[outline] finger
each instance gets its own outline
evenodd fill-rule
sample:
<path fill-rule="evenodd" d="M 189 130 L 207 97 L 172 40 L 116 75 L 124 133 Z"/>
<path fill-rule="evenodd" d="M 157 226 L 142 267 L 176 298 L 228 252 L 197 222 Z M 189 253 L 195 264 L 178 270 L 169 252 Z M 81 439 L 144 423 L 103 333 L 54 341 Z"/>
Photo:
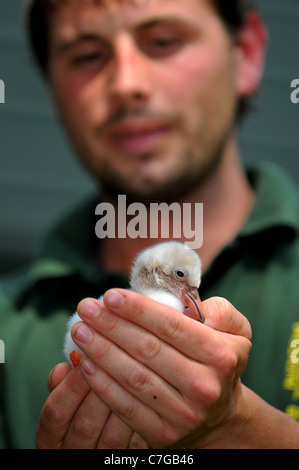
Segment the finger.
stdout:
<path fill-rule="evenodd" d="M 129 446 L 129 449 L 148 449 L 150 448 L 146 442 L 138 433 L 134 432 Z"/>
<path fill-rule="evenodd" d="M 63 379 L 71 369 L 71 365 L 68 363 L 64 362 L 64 363 L 57 364 L 50 372 L 48 378 L 48 383 L 47 385 L 49 392 L 52 392 Z"/>
<path fill-rule="evenodd" d="M 246 317 L 242 314 L 229 302 L 225 298 L 217 297 L 213 297 L 204 301 L 203 304 L 206 316 L 206 325 L 219 331 L 228 333 L 232 335 L 239 335 L 251 341 L 252 333 L 250 324 Z"/>
<path fill-rule="evenodd" d="M 180 320 L 180 328 L 189 334 L 191 330 L 196 332 L 196 337 L 200 334 L 206 336 L 210 332 L 204 327 L 208 326 L 219 331 L 234 335 L 238 335 L 251 340 L 252 333 L 250 325 L 246 317 L 239 312 L 236 308 L 225 299 L 220 297 L 214 297 L 205 301 L 203 306 L 205 313 L 210 319 L 204 323 L 196 322 L 173 309 L 148 299 L 141 295 L 130 291 L 118 289 L 114 289 L 106 292 L 103 299 L 106 306 L 114 312 L 148 329 L 166 341 L 165 332 L 171 331 L 172 324 L 172 320 L 176 328 L 178 326 L 177 321 Z M 163 323 L 160 318 L 165 318 L 166 327 L 161 332 L 159 329 Z M 185 344 L 185 336 L 182 344 Z"/>
<path fill-rule="evenodd" d="M 125 302 L 118 309 L 114 303 L 111 308 L 107 296 L 105 304 L 101 303 L 94 299 L 85 299 L 79 303 L 77 309 L 79 314 L 82 319 L 90 324 L 95 330 L 104 335 L 111 338 L 111 334 L 118 331 L 118 336 L 133 343 L 133 336 L 135 332 L 146 330 L 181 352 L 186 355 L 198 359 L 198 356 L 193 356 L 192 353 L 199 354 L 199 340 L 208 336 L 215 336 L 214 331 L 209 329 L 204 325 L 187 317 L 176 310 L 137 293 L 128 291 L 123 291 L 114 289 L 113 292 L 122 292 L 125 297 Z M 214 348 L 211 337 L 210 339 L 210 348 Z M 115 327 L 119 324 L 119 328 Z M 116 340 L 116 336 L 112 339 Z"/>
<path fill-rule="evenodd" d="M 229 336 L 229 340 L 237 353 L 236 357 L 238 358 L 236 369 L 236 376 L 242 373 L 245 368 L 252 345 L 251 340 L 252 336 L 252 332 L 250 324 L 246 317 L 242 314 L 229 302 L 225 298 L 217 297 L 213 297 L 203 302 L 203 306 L 206 316 L 206 326 L 214 329 Z"/>
<path fill-rule="evenodd" d="M 93 300 L 93 319 L 90 315 L 90 306 L 85 310 L 85 299 L 78 307 L 79 314 L 104 336 L 96 334 L 94 330 L 90 329 L 91 335 L 82 335 L 90 339 L 85 343 L 80 345 L 80 338 L 73 337 L 76 343 L 79 339 L 78 345 L 88 356 L 95 359 L 96 364 L 88 360 L 81 363 L 87 380 L 91 387 L 117 415 L 137 432 L 153 447 L 153 442 L 148 434 L 147 427 L 151 422 L 157 432 L 157 442 L 162 442 L 169 429 L 176 433 L 179 422 L 181 435 L 194 418 L 191 411 L 195 406 L 204 409 L 210 406 L 220 394 L 220 385 L 231 381 L 231 377 L 235 375 L 235 371 L 240 353 L 237 343 L 239 337 L 222 332 L 196 322 L 173 310 L 133 292 L 124 291 L 125 301 L 118 305 L 113 304 L 114 314 Z M 180 393 L 177 380 L 187 372 L 189 395 Z M 209 367 L 204 367 L 188 357 L 190 348 L 193 355 L 205 353 L 203 357 Z M 135 351 L 136 346 L 144 360 L 150 360 L 148 367 L 142 368 Z M 163 375 L 173 367 L 174 375 L 169 381 L 163 380 Z M 175 370 L 180 357 L 184 358 L 179 375 Z M 158 378 L 152 366 L 156 358 L 159 369 Z M 154 337 L 155 342 L 146 347 L 147 355 L 141 348 Z M 188 353 L 185 356 L 180 351 L 176 350 L 177 344 Z M 180 394 L 181 401 L 175 401 L 177 397 L 173 389 Z M 160 400 L 160 392 L 162 399 L 162 408 L 156 400 Z M 203 375 L 204 370 L 208 370 L 210 377 Z M 250 343 L 246 338 L 240 337 L 243 342 Z M 164 336 L 169 342 L 160 341 Z M 172 351 L 176 354 L 171 356 L 167 353 Z M 192 400 L 192 395 L 197 396 L 197 400 Z M 208 346 L 211 354 L 206 353 Z M 107 338 L 112 335 L 112 342 Z M 228 337 L 234 338 L 229 343 Z M 123 341 L 128 341 L 123 348 Z M 167 357 L 172 358 L 167 363 Z"/>
<path fill-rule="evenodd" d="M 181 369 L 178 364 L 179 357 L 171 368 L 173 374 L 168 370 L 165 372 L 165 364 L 161 367 L 160 360 L 153 357 L 160 373 L 158 374 L 141 364 L 135 356 L 135 342 L 136 334 L 125 335 L 128 339 L 127 346 L 130 350 L 129 354 L 108 339 L 93 332 L 91 328 L 79 323 L 75 325 L 72 330 L 74 339 L 80 348 L 90 359 L 119 383 L 129 392 L 145 404 L 151 407 L 168 419 L 171 419 L 173 410 L 169 412 L 169 401 L 172 405 L 171 409 L 176 409 L 178 414 L 181 408 L 185 408 L 185 404 L 181 400 L 181 394 L 176 388 L 162 378 L 162 372 L 166 373 L 170 381 L 176 382 L 176 386 L 181 382 L 182 387 L 186 388 L 177 371 Z M 184 374 L 189 365 L 185 363 L 181 368 Z M 141 338 L 145 338 L 149 333 L 145 333 L 140 332 Z M 82 342 L 82 339 L 88 338 L 88 342 Z M 177 352 L 173 351 L 173 355 L 180 356 Z M 154 341 L 158 340 L 153 337 Z"/>
<path fill-rule="evenodd" d="M 191 336 L 194 332 L 187 333 L 186 337 L 188 356 L 183 354 L 148 331 L 108 311 L 102 304 L 97 319 L 89 322 L 95 327 L 96 331 L 88 326 L 81 322 L 74 325 L 72 329 L 72 336 L 74 341 L 83 352 L 97 364 L 119 381 L 121 381 L 128 390 L 134 393 L 134 380 L 147 381 L 149 394 L 149 387 L 157 391 L 161 389 L 158 412 L 163 412 L 163 407 L 167 405 L 170 399 L 174 403 L 181 398 L 180 393 L 183 392 L 187 393 L 190 388 L 190 382 L 194 382 L 194 360 L 190 360 L 191 355 L 198 360 L 203 355 L 203 351 L 207 351 L 204 359 L 213 360 L 217 365 L 217 357 L 218 345 L 208 341 L 199 348 L 199 344 L 194 337 L 195 346 L 194 351 L 188 351 L 191 347 Z M 197 363 L 197 374 L 201 374 L 202 384 L 210 373 L 205 367 L 200 369 L 201 365 Z M 162 378 L 168 384 L 176 384 L 173 388 L 167 390 L 163 387 Z M 148 398 L 147 404 L 152 404 L 152 397 L 158 394 L 153 392 Z M 155 373 L 149 380 L 149 370 Z M 178 323 L 182 317 L 178 312 Z M 147 368 L 141 368 L 142 363 Z M 218 334 L 211 330 L 213 335 Z M 222 354 L 222 348 L 218 354 Z M 192 324 L 197 323 L 190 320 Z M 100 331 L 101 335 L 96 334 Z"/>
<path fill-rule="evenodd" d="M 229 343 L 230 339 L 215 329 L 189 318 L 172 308 L 168 307 L 134 292 L 117 290 L 115 292 L 121 292 L 125 300 L 123 304 L 117 308 L 113 302 L 112 306 L 113 310 L 107 309 L 105 305 L 109 305 L 108 299 L 104 295 L 105 306 L 93 299 L 84 299 L 78 306 L 78 312 L 82 319 L 89 323 L 96 331 L 107 337 L 143 362 L 169 380 L 164 374 L 168 372 L 173 373 L 179 365 L 176 357 L 168 358 L 168 353 L 172 351 L 163 347 L 159 352 L 159 358 L 156 352 L 159 343 L 156 338 L 161 338 L 164 344 L 171 346 L 173 351 L 180 351 L 184 356 L 205 364 L 208 360 L 210 365 L 216 364 L 221 358 L 223 345 Z M 146 354 L 150 357 L 151 365 L 143 361 Z M 94 314 L 90 316 L 91 304 L 93 302 Z M 154 358 L 155 353 L 158 370 L 155 365 Z M 184 371 L 183 364 L 180 373 Z M 168 367 L 163 366 L 167 363 Z"/>
<path fill-rule="evenodd" d="M 61 447 L 68 428 L 77 409 L 89 391 L 90 389 L 81 373 L 80 368 L 73 368 L 56 387 L 48 397 L 42 410 L 36 436 L 36 446 L 39 448 L 52 449 Z"/>
<path fill-rule="evenodd" d="M 117 416 L 113 413 L 111 413 L 107 421 L 99 439 L 97 447 L 99 449 L 128 449 L 133 435 L 133 430 Z"/>
<path fill-rule="evenodd" d="M 222 381 L 231 374 L 233 369 L 243 370 L 251 347 L 250 341 L 243 337 L 221 332 L 188 318 L 176 311 L 133 292 L 124 291 L 125 301 L 118 309 L 119 315 L 115 315 L 100 304 L 95 301 L 96 312 L 92 320 L 87 314 L 91 309 L 90 304 L 86 309 L 86 302 L 90 303 L 92 299 L 83 301 L 78 306 L 78 312 L 83 319 L 86 315 L 89 323 L 98 332 L 111 340 L 120 349 L 111 349 L 108 363 L 117 357 L 114 366 L 111 362 L 108 368 L 105 358 L 105 350 L 112 347 L 102 337 L 93 342 L 94 330 L 90 330 L 90 343 L 84 345 L 80 342 L 80 338 L 72 337 L 78 346 L 102 368 L 112 374 L 114 378 L 130 391 L 135 393 L 121 373 L 130 366 L 133 371 L 147 381 L 148 386 L 146 395 L 139 391 L 137 397 L 150 406 L 150 388 L 161 390 L 161 403 L 167 408 L 168 401 L 177 402 L 173 389 L 192 398 L 192 396 L 200 392 L 203 403 L 210 401 L 208 382 L 211 383 L 211 374 L 217 371 L 218 378 Z M 140 362 L 174 388 L 166 390 L 156 377 L 139 369 Z M 156 402 L 153 409 L 163 414 L 163 410 L 157 408 Z M 128 353 L 126 358 L 121 355 L 120 351 Z M 103 355 L 95 355 L 103 348 Z M 135 358 L 135 365 L 130 362 L 130 358 Z M 121 371 L 116 370 L 121 364 Z M 162 342 L 160 338 L 167 339 Z M 149 330 L 154 331 L 152 335 Z"/>
<path fill-rule="evenodd" d="M 94 364 L 90 359 L 83 359 L 80 363 L 84 375 L 90 386 L 101 399 L 119 418 L 123 422 L 136 431 L 153 448 L 158 446 L 165 441 L 165 445 L 176 440 L 176 434 L 161 415 L 140 401 L 118 383 L 114 378 Z M 181 426 L 184 427 L 184 419 Z M 151 432 L 155 428 L 155 433 Z"/>
<path fill-rule="evenodd" d="M 103 402 L 90 390 L 77 409 L 73 419 L 68 429 L 64 439 L 62 447 L 66 449 L 92 449 L 96 448 L 102 432 L 105 426 L 111 412 Z"/>

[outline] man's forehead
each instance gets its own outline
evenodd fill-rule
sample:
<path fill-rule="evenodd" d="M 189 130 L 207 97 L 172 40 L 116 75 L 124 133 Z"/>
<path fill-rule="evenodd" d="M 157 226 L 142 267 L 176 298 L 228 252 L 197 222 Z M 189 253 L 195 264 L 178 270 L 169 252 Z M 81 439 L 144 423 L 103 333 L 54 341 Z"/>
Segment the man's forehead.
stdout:
<path fill-rule="evenodd" d="M 54 7 L 58 7 L 64 5 L 84 6 L 88 5 L 92 5 L 104 8 L 108 8 L 119 6 L 119 7 L 124 6 L 133 6 L 137 7 L 146 6 L 152 4 L 158 4 L 179 2 L 182 0 L 49 0 L 49 4 Z M 34 3 L 34 0 L 31 2 Z"/>
<path fill-rule="evenodd" d="M 87 32 L 101 26 L 101 30 L 110 33 L 119 26 L 131 27 L 138 26 L 149 21 L 169 16 L 180 18 L 189 16 L 191 19 L 195 17 L 194 13 L 201 5 L 205 4 L 207 0 L 64 0 L 60 1 L 54 0 L 57 6 L 54 10 L 51 27 L 52 33 L 56 39 L 61 39 L 71 40 L 71 36 L 76 35 L 82 28 Z"/>
<path fill-rule="evenodd" d="M 93 8 L 105 14 L 125 14 L 125 12 L 133 11 L 134 12 L 151 10 L 156 7 L 161 8 L 166 7 L 170 5 L 174 6 L 175 5 L 183 4 L 185 0 L 59 0 L 48 0 L 52 3 L 54 12 L 62 9 L 66 12 L 70 11 L 78 12 Z M 186 1 L 190 3 L 190 0 Z"/>

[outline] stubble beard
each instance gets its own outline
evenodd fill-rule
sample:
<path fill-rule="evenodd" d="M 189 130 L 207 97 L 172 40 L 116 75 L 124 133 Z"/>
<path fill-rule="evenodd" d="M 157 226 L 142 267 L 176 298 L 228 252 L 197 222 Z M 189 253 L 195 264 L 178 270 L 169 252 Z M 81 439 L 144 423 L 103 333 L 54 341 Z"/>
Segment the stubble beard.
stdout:
<path fill-rule="evenodd" d="M 145 177 L 139 184 L 142 188 L 142 190 L 135 189 L 125 178 L 122 179 L 120 175 L 113 172 L 110 167 L 102 168 L 101 175 L 99 179 L 101 188 L 103 195 L 107 195 L 108 198 L 116 201 L 119 194 L 126 195 L 128 203 L 137 202 L 141 202 L 146 205 L 153 203 L 165 202 L 169 204 L 173 202 L 178 202 L 184 200 L 188 200 L 188 195 L 192 193 L 206 183 L 217 171 L 221 163 L 228 136 L 226 135 L 221 142 L 209 157 L 200 165 L 194 168 L 194 165 L 186 165 L 183 172 L 159 184 Z M 191 149 L 184 156 L 187 162 L 194 160 Z"/>

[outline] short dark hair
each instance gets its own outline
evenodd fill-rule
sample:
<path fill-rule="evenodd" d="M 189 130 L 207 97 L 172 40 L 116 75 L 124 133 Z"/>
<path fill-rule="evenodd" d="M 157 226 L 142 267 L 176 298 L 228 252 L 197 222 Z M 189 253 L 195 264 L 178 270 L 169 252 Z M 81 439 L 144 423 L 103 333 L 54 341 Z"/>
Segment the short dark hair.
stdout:
<path fill-rule="evenodd" d="M 34 59 L 44 77 L 48 77 L 48 62 L 49 58 L 48 43 L 48 18 L 50 11 L 60 4 L 69 0 L 26 0 L 28 4 L 26 11 L 26 26 L 30 48 Z M 209 0 L 213 5 L 219 16 L 222 20 L 233 40 L 237 40 L 238 32 L 245 23 L 246 15 L 250 10 L 256 10 L 254 0 Z M 239 100 L 239 105 L 237 113 L 238 118 L 242 117 L 249 108 L 249 101 L 246 97 Z M 100 4 L 107 0 L 84 0 L 96 4 Z"/>

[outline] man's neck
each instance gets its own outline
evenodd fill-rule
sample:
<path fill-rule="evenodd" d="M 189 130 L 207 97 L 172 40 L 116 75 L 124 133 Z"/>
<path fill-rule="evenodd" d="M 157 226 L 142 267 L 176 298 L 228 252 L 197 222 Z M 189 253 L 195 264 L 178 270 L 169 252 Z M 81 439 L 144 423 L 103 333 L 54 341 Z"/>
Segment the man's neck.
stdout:
<path fill-rule="evenodd" d="M 255 196 L 240 162 L 238 155 L 236 142 L 233 138 L 228 144 L 222 159 L 218 167 L 206 182 L 182 200 L 172 202 L 178 202 L 183 209 L 183 203 L 188 203 L 192 205 L 196 203 L 203 203 L 203 245 L 197 250 L 201 258 L 204 272 L 215 258 L 228 243 L 233 240 L 247 219 L 254 203 Z M 167 240 L 159 236 L 155 238 L 133 238 L 128 235 L 124 238 L 106 238 L 100 242 L 100 264 L 109 269 L 116 270 L 129 275 L 132 262 L 138 252 L 150 245 Z M 114 205 L 117 221 L 119 208 L 115 200 Z M 151 218 L 147 213 L 147 225 L 149 233 Z M 184 236 L 183 228 L 181 241 L 189 242 Z M 169 239 L 175 238 L 170 228 Z M 172 219 L 170 218 L 168 223 L 172 226 Z"/>

